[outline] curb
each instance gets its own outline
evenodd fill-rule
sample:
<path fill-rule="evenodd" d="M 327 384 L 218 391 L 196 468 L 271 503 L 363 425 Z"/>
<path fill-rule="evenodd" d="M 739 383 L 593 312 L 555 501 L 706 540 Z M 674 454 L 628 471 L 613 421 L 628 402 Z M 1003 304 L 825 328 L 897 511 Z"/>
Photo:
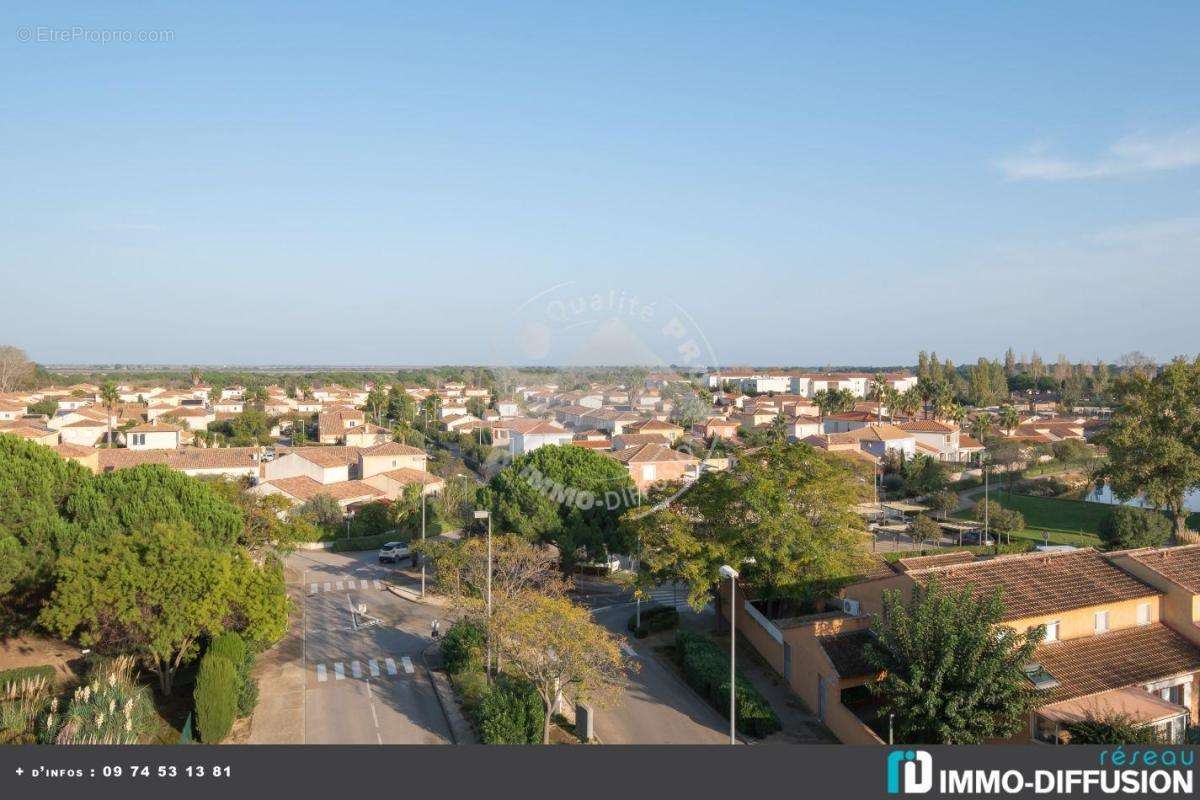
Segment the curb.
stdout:
<path fill-rule="evenodd" d="M 446 680 L 443 674 L 434 670 L 429 663 L 429 656 L 436 649 L 440 654 L 440 643 L 435 642 L 426 647 L 421 654 L 422 661 L 427 677 L 433 687 L 447 724 L 454 745 L 474 744 L 474 734 L 469 724 L 455 701 L 452 690 L 445 684 Z"/>
<path fill-rule="evenodd" d="M 700 695 L 697 690 L 678 675 L 674 665 L 667 662 L 654 648 L 650 648 L 650 656 L 680 684 L 704 706 L 711 709 L 728 724 L 728 719 L 720 710 L 715 708 L 708 699 Z M 747 745 L 755 745 L 756 741 L 737 731 L 736 737 L 740 744 Z"/>

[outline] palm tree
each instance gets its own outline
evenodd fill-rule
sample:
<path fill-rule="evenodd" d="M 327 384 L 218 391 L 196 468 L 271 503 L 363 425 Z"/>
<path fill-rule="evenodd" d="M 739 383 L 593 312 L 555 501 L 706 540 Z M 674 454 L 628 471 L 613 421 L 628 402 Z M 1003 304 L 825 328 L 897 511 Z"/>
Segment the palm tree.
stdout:
<path fill-rule="evenodd" d="M 108 415 L 107 424 L 108 422 L 107 443 L 110 448 L 113 443 L 113 435 L 114 413 L 116 407 L 120 400 L 118 390 L 116 384 L 111 380 L 107 380 L 102 385 L 100 389 L 100 397 Z"/>
<path fill-rule="evenodd" d="M 190 378 L 193 386 L 199 385 L 201 380 L 201 370 L 197 367 L 192 367 L 190 371 Z"/>
<path fill-rule="evenodd" d="M 975 416 L 972 420 L 970 429 L 972 437 L 981 442 L 984 442 L 994 428 L 995 422 L 993 417 L 990 413 L 984 412 Z"/>
<path fill-rule="evenodd" d="M 884 390 L 882 404 L 887 407 L 889 414 L 889 421 L 894 419 L 895 412 L 900 401 L 900 397 L 901 393 L 892 385 L 887 385 Z"/>
<path fill-rule="evenodd" d="M 956 425 L 961 426 L 967 415 L 966 409 L 962 406 L 954 402 L 951 406 L 947 415 L 947 418 L 954 422 Z"/>
<path fill-rule="evenodd" d="M 906 416 L 911 417 L 915 415 L 922 405 L 923 401 L 920 391 L 917 387 L 913 387 L 899 394 L 896 404 L 898 409 L 903 412 Z"/>
<path fill-rule="evenodd" d="M 1000 409 L 999 416 L 999 420 L 1001 427 L 1005 429 L 1007 434 L 1011 436 L 1016 427 L 1020 424 L 1020 415 L 1017 409 L 1011 405 L 1005 405 Z"/>

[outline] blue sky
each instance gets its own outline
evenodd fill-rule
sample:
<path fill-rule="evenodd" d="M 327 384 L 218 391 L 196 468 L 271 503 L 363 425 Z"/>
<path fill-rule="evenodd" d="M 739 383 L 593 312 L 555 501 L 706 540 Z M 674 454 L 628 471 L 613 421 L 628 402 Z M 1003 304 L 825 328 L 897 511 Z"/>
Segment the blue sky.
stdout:
<path fill-rule="evenodd" d="M 962 361 L 1005 349 L 1092 359 L 1138 349 L 1161 357 L 1200 350 L 1193 306 L 1200 293 L 1200 13 L 1197 3 L 925 4 L 855 4 L 656 2 L 622 3 L 107 3 L 91 1 L 12 6 L 0 31 L 0 177 L 0 277 L 6 293 L 0 336 L 42 362 L 360 363 L 470 363 L 509 359 L 502 345 L 530 298 L 567 280 L 588 291 L 621 290 L 687 310 L 721 364 L 911 363 L 923 347 Z M 78 26 L 82 31 L 170 31 L 168 42 L 47 41 Z"/>

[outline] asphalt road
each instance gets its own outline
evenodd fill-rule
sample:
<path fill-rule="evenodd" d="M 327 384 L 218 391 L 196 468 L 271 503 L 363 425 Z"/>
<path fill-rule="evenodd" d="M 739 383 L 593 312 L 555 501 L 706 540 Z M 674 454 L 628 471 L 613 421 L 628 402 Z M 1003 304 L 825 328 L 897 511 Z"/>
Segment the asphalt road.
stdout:
<path fill-rule="evenodd" d="M 728 721 L 688 687 L 675 672 L 663 663 L 646 641 L 633 639 L 627 635 L 626 622 L 635 609 L 629 602 L 595 608 L 593 619 L 625 639 L 624 650 L 638 668 L 629 672 L 624 690 L 613 706 L 597 709 L 595 734 L 604 744 L 728 744 Z"/>
<path fill-rule="evenodd" d="M 305 551 L 290 555 L 291 565 L 302 575 L 304 700 L 303 721 L 305 744 L 448 744 L 451 740 L 445 717 L 422 663 L 421 652 L 429 643 L 430 622 L 441 610 L 401 598 L 385 589 L 386 582 L 409 583 L 393 566 L 379 564 L 376 553 L 336 553 Z M 359 604 L 366 604 L 366 615 L 359 613 Z"/>

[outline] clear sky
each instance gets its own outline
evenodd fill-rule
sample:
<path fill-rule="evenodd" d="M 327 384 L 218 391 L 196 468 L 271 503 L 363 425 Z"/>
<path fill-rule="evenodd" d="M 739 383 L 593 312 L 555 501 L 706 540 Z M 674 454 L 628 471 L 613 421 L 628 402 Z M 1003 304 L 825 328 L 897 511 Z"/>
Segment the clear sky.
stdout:
<path fill-rule="evenodd" d="M 1014 349 L 1092 359 L 1138 349 L 1160 357 L 1200 350 L 1200 59 L 1200 3 L 854 4 L 687 2 L 50 2 L 8 5 L 0 35 L 0 309 L 0 343 L 17 344 L 39 362 L 362 363 L 477 363 L 490 361 L 529 299 L 567 280 L 587 291 L 621 290 L 687 310 L 721 364 L 910 364 L 921 347 L 961 361 Z M 134 41 L 93 41 L 109 30 Z"/>

